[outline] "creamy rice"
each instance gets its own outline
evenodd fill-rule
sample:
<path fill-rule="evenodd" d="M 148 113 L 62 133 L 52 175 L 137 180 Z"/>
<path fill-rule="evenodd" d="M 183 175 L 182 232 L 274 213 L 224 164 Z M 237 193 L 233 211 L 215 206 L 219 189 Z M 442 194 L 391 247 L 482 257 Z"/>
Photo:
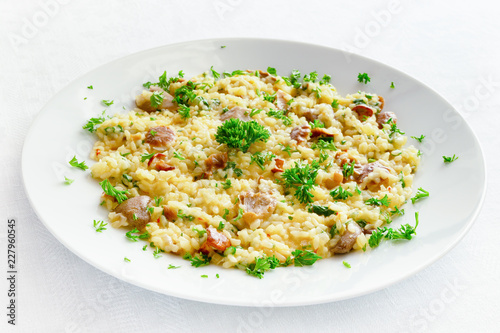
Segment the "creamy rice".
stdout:
<path fill-rule="evenodd" d="M 190 117 L 184 120 L 178 112 L 177 104 L 161 110 L 148 113 L 139 108 L 107 119 L 96 130 L 98 138 L 90 155 L 96 162 L 91 168 L 92 176 L 99 181 L 108 180 L 118 190 L 128 190 L 128 198 L 144 195 L 162 200 L 161 205 L 149 204 L 149 222 L 141 232 L 150 234 L 144 239 L 163 251 L 180 255 L 194 255 L 202 250 L 211 258 L 211 263 L 229 267 L 243 268 L 255 262 L 256 258 L 275 256 L 282 264 L 296 250 L 308 250 L 324 258 L 351 250 L 367 250 L 370 232 L 390 220 L 396 207 L 400 208 L 411 195 L 413 176 L 419 164 L 418 150 L 412 146 L 406 147 L 407 137 L 394 131 L 390 121 L 380 126 L 377 122 L 384 100 L 377 95 L 362 92 L 341 96 L 332 85 L 315 82 L 302 83 L 298 89 L 288 84 L 281 77 L 263 72 L 251 72 L 246 75 L 236 75 L 215 80 L 208 72 L 193 78 L 191 82 L 200 83 L 193 92 L 199 97 L 190 102 Z M 237 106 L 248 109 L 247 117 L 269 130 L 270 139 L 253 143 L 247 152 L 219 143 L 215 138 L 223 114 Z M 294 168 L 295 162 L 312 164 L 314 160 L 321 161 L 312 191 L 312 204 L 336 212 L 326 217 L 310 211 L 311 204 L 300 203 L 295 195 L 295 190 L 284 185 L 282 172 L 276 172 L 277 158 L 284 161 L 283 170 Z M 308 137 L 304 143 L 292 139 L 290 134 L 294 128 L 315 122 L 324 125 L 325 131 L 333 135 L 334 150 L 312 148 L 319 138 Z M 249 193 L 259 193 L 275 200 L 275 208 L 263 218 L 240 218 L 243 207 L 240 196 Z M 163 150 L 154 149 L 146 140 L 151 128 L 169 127 L 176 135 L 176 140 Z M 113 196 L 103 195 L 103 204 L 110 212 L 108 217 L 113 227 L 130 229 L 134 227 L 124 214 L 115 211 L 119 203 Z M 210 225 L 229 240 L 231 246 L 222 251 L 205 246 Z M 211 155 L 226 153 L 231 167 L 214 168 L 208 173 L 206 161 Z M 167 171 L 159 170 L 142 156 L 160 152 L 164 160 L 172 169 Z M 263 168 L 252 162 L 252 156 L 259 152 L 276 155 L 264 161 Z M 344 252 L 339 249 L 339 240 L 350 233 L 356 237 Z M 340 187 L 352 195 L 344 200 L 334 199 L 331 193 Z M 187 81 L 182 79 L 171 84 L 167 92 L 173 96 Z M 268 115 L 269 110 L 278 110 L 280 105 L 289 121 Z M 366 203 L 372 198 L 390 201 L 389 207 Z M 371 109 L 375 114 L 366 117 L 360 116 L 363 110 L 355 111 L 358 105 Z M 343 165 L 351 166 L 354 161 L 357 172 L 347 177 Z M 279 91 L 280 96 L 273 102 L 263 98 Z M 341 184 L 336 184 L 332 177 L 335 173 L 343 175 Z M 163 205 L 177 216 L 168 220 Z M 151 92 L 144 92 L 146 101 Z M 243 173 L 238 177 L 235 168 Z M 360 225 L 363 232 L 356 232 Z M 264 110 L 258 113 L 251 110 Z"/>

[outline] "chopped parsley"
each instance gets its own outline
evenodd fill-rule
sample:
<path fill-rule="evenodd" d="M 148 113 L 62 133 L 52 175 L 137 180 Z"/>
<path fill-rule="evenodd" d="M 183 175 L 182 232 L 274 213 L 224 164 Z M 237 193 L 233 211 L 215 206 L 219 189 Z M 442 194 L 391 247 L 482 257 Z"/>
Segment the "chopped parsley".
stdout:
<path fill-rule="evenodd" d="M 229 209 L 225 208 L 224 210 L 224 214 L 222 216 L 223 219 L 226 220 L 227 220 L 227 216 L 229 213 L 230 212 Z"/>
<path fill-rule="evenodd" d="M 100 101 L 106 106 L 110 106 L 114 104 L 114 101 L 112 100 L 104 100 Z"/>
<path fill-rule="evenodd" d="M 193 221 L 194 220 L 194 216 L 192 215 L 187 215 L 183 213 L 183 210 L 178 210 L 177 216 L 180 218 L 185 219 L 189 221 Z"/>
<path fill-rule="evenodd" d="M 351 268 L 351 266 L 348 262 L 344 261 L 343 260 L 343 265 L 347 268 Z"/>
<path fill-rule="evenodd" d="M 187 119 L 191 117 L 190 111 L 190 107 L 185 105 L 180 105 L 178 112 L 182 119 Z"/>
<path fill-rule="evenodd" d="M 426 136 L 422 135 L 419 137 L 412 136 L 410 137 L 416 140 L 421 143 L 422 143 L 423 139 L 424 140 L 425 137 Z"/>
<path fill-rule="evenodd" d="M 161 92 L 157 91 L 156 91 L 154 92 L 153 92 L 150 98 L 150 102 L 152 107 L 157 108 L 161 105 L 164 99 L 164 98 Z"/>
<path fill-rule="evenodd" d="M 311 205 L 308 210 L 310 213 L 314 213 L 318 215 L 327 217 L 333 214 L 336 214 L 336 211 L 332 210 L 326 206 L 315 205 Z"/>
<path fill-rule="evenodd" d="M 358 76 L 358 82 L 366 84 L 371 81 L 371 80 L 367 73 L 359 73 Z"/>
<path fill-rule="evenodd" d="M 131 262 L 131 260 L 126 257 L 124 257 L 124 261 L 127 262 Z"/>
<path fill-rule="evenodd" d="M 217 229 L 218 230 L 220 231 L 224 229 L 225 225 L 226 224 L 222 221 L 220 221 L 218 226 Z"/>
<path fill-rule="evenodd" d="M 155 154 L 156 153 L 146 154 L 148 153 L 141 155 L 141 163 L 146 161 L 152 158 Z"/>
<path fill-rule="evenodd" d="M 155 251 L 153 253 L 155 259 L 158 259 L 160 257 L 160 253 L 162 252 L 166 252 L 165 251 L 157 247 L 156 247 Z"/>
<path fill-rule="evenodd" d="M 232 187 L 231 181 L 230 179 L 226 179 L 226 181 L 222 183 L 223 190 L 224 189 L 226 190 Z"/>
<path fill-rule="evenodd" d="M 87 88 L 88 89 L 92 90 L 94 88 L 92 87 L 94 86 L 91 85 L 87 86 Z"/>
<path fill-rule="evenodd" d="M 294 188 L 295 190 L 294 196 L 297 198 L 300 203 L 309 203 L 313 202 L 313 196 L 310 192 L 314 187 L 316 185 L 315 181 L 319 170 L 319 163 L 315 159 L 311 164 L 295 162 L 295 166 L 291 168 L 287 169 L 282 173 L 282 177 L 286 188 Z"/>
<path fill-rule="evenodd" d="M 274 103 L 276 99 L 276 93 L 272 94 L 268 94 L 267 92 L 262 92 L 262 96 L 264 100 L 270 102 L 270 103 Z"/>
<path fill-rule="evenodd" d="M 303 82 L 313 82 L 313 83 L 317 80 L 318 76 L 318 75 L 317 71 L 314 71 L 308 74 L 304 75 Z"/>
<path fill-rule="evenodd" d="M 317 260 L 323 258 L 310 250 L 300 250 L 296 250 L 291 253 L 294 257 L 294 265 L 297 267 L 309 266 L 314 264 Z"/>
<path fill-rule="evenodd" d="M 196 232 L 199 238 L 200 236 L 200 238 L 207 232 L 205 231 L 207 230 L 203 229 L 200 230 L 194 227 L 191 229 Z"/>
<path fill-rule="evenodd" d="M 321 138 L 316 142 L 311 145 L 312 150 L 313 149 L 318 149 L 322 151 L 327 150 L 329 150 L 336 151 L 337 149 L 333 141 L 323 140 Z"/>
<path fill-rule="evenodd" d="M 182 266 L 175 266 L 171 264 L 169 264 L 168 269 L 177 269 L 181 267 Z"/>
<path fill-rule="evenodd" d="M 282 146 L 282 151 L 286 152 L 289 155 L 287 156 L 291 156 L 292 151 L 290 150 L 293 149 L 289 146 L 288 145 L 286 146 L 281 143 L 277 144 L 281 146 Z"/>
<path fill-rule="evenodd" d="M 254 263 L 249 264 L 246 269 L 247 274 L 255 276 L 259 278 L 259 279 L 263 278 L 265 272 L 271 270 L 269 269 L 274 269 L 279 266 L 280 262 L 279 261 L 273 254 L 272 258 L 265 255 L 262 257 L 256 258 Z"/>
<path fill-rule="evenodd" d="M 330 194 L 334 200 L 345 200 L 354 195 L 350 192 L 342 188 L 342 186 L 340 186 L 334 190 L 330 192 Z"/>
<path fill-rule="evenodd" d="M 74 181 L 74 179 L 70 179 L 65 176 L 64 179 L 65 177 L 64 183 L 67 185 L 69 185 L 73 183 Z"/>
<path fill-rule="evenodd" d="M 255 153 L 251 156 L 251 160 L 250 164 L 256 163 L 262 170 L 265 170 L 264 164 L 265 164 L 270 161 L 277 156 L 270 152 L 266 152 L 264 153 L 259 151 Z"/>
<path fill-rule="evenodd" d="M 291 119 L 285 115 L 285 111 L 279 110 L 270 109 L 266 114 L 277 119 L 282 120 L 283 124 L 286 126 L 290 126 L 292 123 L 292 119 Z"/>
<path fill-rule="evenodd" d="M 149 232 L 147 232 L 147 231 L 141 234 L 139 230 L 136 228 L 134 228 L 126 233 L 126 237 L 131 241 L 136 242 L 140 239 L 148 239 L 150 236 Z"/>
<path fill-rule="evenodd" d="M 128 199 L 126 195 L 126 194 L 130 193 L 126 190 L 121 191 L 116 189 L 114 186 L 112 186 L 108 179 L 106 179 L 99 183 L 105 193 L 106 194 L 113 197 L 120 203 Z"/>
<path fill-rule="evenodd" d="M 189 253 L 187 253 L 182 257 L 185 259 L 190 261 L 192 266 L 196 267 L 200 267 L 209 265 L 211 260 L 212 259 L 205 254 L 201 254 L 200 256 L 193 256 Z"/>
<path fill-rule="evenodd" d="M 222 144 L 226 144 L 229 148 L 238 148 L 245 152 L 247 152 L 251 144 L 258 141 L 266 142 L 269 139 L 270 135 L 269 131 L 255 121 L 251 121 L 245 122 L 235 118 L 231 118 L 226 121 L 220 126 L 217 128 L 217 132 L 215 136 L 216 141 Z"/>
<path fill-rule="evenodd" d="M 74 167 L 78 168 L 84 171 L 88 169 L 88 167 L 85 163 L 85 161 L 79 162 L 78 161 L 76 158 L 76 156 L 74 156 L 69 162 L 70 165 Z"/>
<path fill-rule="evenodd" d="M 411 198 L 412 204 L 413 204 L 417 201 L 425 197 L 429 197 L 429 192 L 420 187 L 417 192 L 415 196 L 416 197 Z"/>
<path fill-rule="evenodd" d="M 370 247 L 373 248 L 377 247 L 384 238 L 386 239 L 395 240 L 402 239 L 411 240 L 414 234 L 416 236 L 416 229 L 419 223 L 419 213 L 415 211 L 415 215 L 416 225 L 413 227 L 408 224 L 403 225 L 397 230 L 393 230 L 392 228 L 380 227 L 375 231 L 373 231 L 368 241 Z"/>
<path fill-rule="evenodd" d="M 394 89 L 395 87 L 394 82 L 391 82 L 390 88 Z"/>
<path fill-rule="evenodd" d="M 226 167 L 224 169 L 225 171 L 231 169 L 233 169 L 233 171 L 237 177 L 241 177 L 243 173 L 244 172 L 240 169 L 236 167 L 236 163 L 232 161 L 228 161 L 230 162 L 227 162 Z"/>
<path fill-rule="evenodd" d="M 398 133 L 404 136 L 405 132 L 403 132 L 398 128 L 396 124 L 391 117 L 387 122 L 391 127 L 390 128 L 389 136 L 391 139 L 393 135 L 397 133 Z"/>
<path fill-rule="evenodd" d="M 322 85 L 326 85 L 330 83 L 331 77 L 330 75 L 324 74 L 323 78 L 319 81 L 319 84 Z"/>
<path fill-rule="evenodd" d="M 178 159 L 181 160 L 185 160 L 185 159 L 182 155 L 181 153 L 175 152 L 173 153 L 173 157 Z"/>
<path fill-rule="evenodd" d="M 338 100 L 336 99 L 334 99 L 332 103 L 331 104 L 331 105 L 333 109 L 337 109 L 339 106 Z"/>
<path fill-rule="evenodd" d="M 389 200 L 387 193 L 382 199 L 378 199 L 373 197 L 365 201 L 365 204 L 367 204 L 375 206 L 382 206 L 389 207 L 390 203 L 390 198 Z"/>
<path fill-rule="evenodd" d="M 349 176 L 353 175 L 354 171 L 355 160 L 354 162 L 353 160 L 351 164 L 345 163 L 342 167 L 342 173 L 344 178 L 348 178 Z"/>
<path fill-rule="evenodd" d="M 104 112 L 104 110 L 101 117 L 96 117 L 90 118 L 90 119 L 82 128 L 87 130 L 91 133 L 93 133 L 97 130 L 97 126 L 101 124 L 105 121 Z"/>
<path fill-rule="evenodd" d="M 272 75 L 277 75 L 277 73 L 276 69 L 272 67 L 268 67 L 267 70 L 268 73 Z"/>
<path fill-rule="evenodd" d="M 208 275 L 201 275 L 202 278 L 208 278 Z"/>
<path fill-rule="evenodd" d="M 210 69 L 210 70 L 214 78 L 214 80 L 216 80 L 220 78 L 220 74 L 212 68 L 214 67 L 212 65 Z"/>
<path fill-rule="evenodd" d="M 458 159 L 460 157 L 455 156 L 455 153 L 452 157 L 442 156 L 444 160 L 444 163 L 450 163 Z"/>
<path fill-rule="evenodd" d="M 108 224 L 103 221 L 98 220 L 94 220 L 93 223 L 93 227 L 95 228 L 96 232 L 102 232 L 103 230 L 107 230 L 107 228 L 105 226 Z"/>

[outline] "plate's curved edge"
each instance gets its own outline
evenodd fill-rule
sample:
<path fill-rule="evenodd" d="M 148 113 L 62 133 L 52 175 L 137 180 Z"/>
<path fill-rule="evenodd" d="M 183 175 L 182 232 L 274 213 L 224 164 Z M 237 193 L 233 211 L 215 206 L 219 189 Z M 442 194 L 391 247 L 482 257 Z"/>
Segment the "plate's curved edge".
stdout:
<path fill-rule="evenodd" d="M 255 303 L 250 302 L 234 301 L 226 299 L 218 299 L 199 297 L 192 297 L 181 293 L 169 292 L 143 284 L 139 281 L 129 281 L 111 272 L 107 268 L 95 263 L 79 254 L 71 245 L 60 239 L 55 231 L 43 220 L 34 205 L 26 183 L 26 148 L 31 138 L 32 129 L 40 120 L 48 105 L 61 93 L 75 82 L 86 76 L 98 71 L 102 68 L 118 61 L 125 61 L 129 58 L 150 52 L 154 52 L 163 48 L 185 45 L 201 42 L 226 44 L 231 41 L 259 41 L 295 44 L 307 47 L 318 47 L 327 50 L 341 53 L 389 68 L 424 87 L 437 96 L 455 112 L 473 137 L 479 149 L 484 177 L 482 185 L 481 196 L 470 220 L 457 238 L 444 250 L 413 270 L 409 270 L 403 275 L 393 280 L 389 280 L 375 288 L 371 287 L 356 293 L 334 297 L 317 298 L 313 301 L 292 301 L 285 304 L 273 305 L 277 307 L 287 307 L 320 304 L 344 300 L 363 296 L 381 290 L 406 279 L 431 265 L 451 251 L 467 234 L 477 219 L 483 205 L 487 188 L 487 168 L 483 148 L 476 134 L 462 114 L 444 97 L 424 82 L 399 69 L 376 60 L 354 53 L 328 46 L 304 42 L 268 38 L 234 37 L 232 38 L 218 38 L 187 41 L 165 45 L 137 52 L 123 57 L 117 58 L 96 67 L 71 81 L 56 93 L 47 102 L 38 113 L 32 122 L 23 143 L 21 162 L 21 169 L 23 186 L 31 206 L 44 225 L 58 241 L 73 253 L 90 265 L 114 277 L 142 288 L 178 298 L 207 303 L 224 305 L 258 307 Z"/>

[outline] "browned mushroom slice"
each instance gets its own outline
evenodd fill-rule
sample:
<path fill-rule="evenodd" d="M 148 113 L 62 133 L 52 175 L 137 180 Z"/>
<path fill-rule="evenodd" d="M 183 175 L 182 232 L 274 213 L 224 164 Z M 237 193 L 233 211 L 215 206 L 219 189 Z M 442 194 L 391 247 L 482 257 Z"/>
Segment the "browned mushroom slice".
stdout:
<path fill-rule="evenodd" d="M 369 163 L 354 171 L 354 175 L 357 181 L 361 183 L 364 179 L 366 177 L 371 173 L 377 168 L 380 168 L 385 170 L 390 173 L 390 169 L 379 162 L 371 162 L 373 163 Z"/>
<path fill-rule="evenodd" d="M 288 109 L 288 104 L 287 104 L 292 98 L 292 96 L 287 93 L 282 91 L 283 90 L 278 90 L 276 94 L 276 105 L 278 110 L 284 110 Z"/>
<path fill-rule="evenodd" d="M 330 190 L 333 189 L 341 184 L 343 180 L 343 176 L 341 173 L 337 172 L 333 173 L 330 177 L 324 179 L 323 184 L 324 182 L 325 187 Z"/>
<path fill-rule="evenodd" d="M 234 118 L 239 119 L 242 121 L 250 121 L 251 119 L 249 115 L 250 114 L 250 110 L 237 106 L 235 106 L 227 111 L 227 112 L 223 113 L 220 118 L 223 122 L 231 118 Z"/>
<path fill-rule="evenodd" d="M 385 101 L 383 97 L 382 96 L 378 96 L 378 97 L 380 104 L 379 106 L 380 110 L 383 110 L 384 104 L 385 106 Z"/>
<path fill-rule="evenodd" d="M 215 250 L 223 252 L 224 251 L 230 246 L 231 246 L 231 243 L 227 236 L 221 232 L 220 232 L 215 228 L 211 226 L 210 226 L 206 229 L 207 231 L 207 237 L 206 244 Z"/>
<path fill-rule="evenodd" d="M 158 110 L 167 109 L 172 109 L 176 106 L 173 103 L 173 96 L 166 92 L 160 88 L 155 86 L 151 86 L 149 91 L 143 91 L 140 95 L 136 96 L 136 103 L 137 107 L 147 112 L 153 112 Z M 161 104 L 155 107 L 151 103 L 151 96 L 156 92 L 161 94 L 163 98 Z"/>
<path fill-rule="evenodd" d="M 382 112 L 377 115 L 377 122 L 380 129 L 384 127 L 382 126 L 387 123 L 391 118 L 392 120 L 392 121 L 395 125 L 397 122 L 397 116 L 392 112 Z"/>
<path fill-rule="evenodd" d="M 145 142 L 149 144 L 153 149 L 164 151 L 176 140 L 176 135 L 174 131 L 168 127 L 164 126 L 159 126 L 157 127 L 151 128 L 148 132 L 146 136 Z"/>
<path fill-rule="evenodd" d="M 151 217 L 148 208 L 152 203 L 151 197 L 144 195 L 134 197 L 127 200 L 118 205 L 115 209 L 115 212 L 121 214 L 126 217 L 129 225 L 134 228 L 141 230 L 145 228 L 146 224 L 150 222 Z"/>
<path fill-rule="evenodd" d="M 173 170 L 176 168 L 173 166 L 168 164 L 164 159 L 166 156 L 165 154 L 157 153 L 149 160 L 148 165 L 150 167 L 160 171 L 168 171 Z"/>
<path fill-rule="evenodd" d="M 283 172 L 284 160 L 279 158 L 275 158 L 275 167 L 270 171 L 274 173 L 279 172 Z"/>
<path fill-rule="evenodd" d="M 275 198 L 270 195 L 261 193 L 248 192 L 239 196 L 240 206 L 243 210 L 243 220 L 248 223 L 250 223 L 256 219 L 262 219 L 270 216 L 274 211 L 276 207 L 277 201 Z"/>
<path fill-rule="evenodd" d="M 163 208 L 163 214 L 168 221 L 175 221 L 177 218 L 178 217 L 176 212 L 175 211 L 175 210 L 170 207 L 166 205 L 164 205 Z"/>
<path fill-rule="evenodd" d="M 225 153 L 218 153 L 212 154 L 205 160 L 206 170 L 204 174 L 204 178 L 210 177 L 212 174 L 212 169 L 215 168 L 221 168 L 221 169 L 225 167 L 228 160 L 228 156 L 227 152 L 223 152 Z"/>
<path fill-rule="evenodd" d="M 368 118 L 372 116 L 374 113 L 373 109 L 371 107 L 364 105 L 357 105 L 351 109 L 357 114 L 359 120 L 364 121 Z"/>
<path fill-rule="evenodd" d="M 311 132 L 311 129 L 309 125 L 303 125 L 301 126 L 296 127 L 291 131 L 290 135 L 291 139 L 296 140 L 299 144 L 308 140 Z"/>
<path fill-rule="evenodd" d="M 269 73 L 265 71 L 259 70 L 259 75 L 260 77 L 264 82 L 274 84 L 277 80 L 277 78 Z M 247 71 L 252 73 L 254 71 Z"/>
<path fill-rule="evenodd" d="M 333 248 L 332 253 L 342 254 L 351 251 L 353 247 L 356 242 L 357 237 L 362 233 L 362 228 L 355 222 L 350 222 L 349 225 L 346 225 L 345 232 L 341 236 L 339 240 Z M 348 229 L 352 228 L 354 231 L 352 232 Z"/>
<path fill-rule="evenodd" d="M 324 137 L 334 137 L 335 134 L 332 131 L 325 128 L 313 128 L 311 131 L 311 136 L 312 138 L 321 136 Z"/>

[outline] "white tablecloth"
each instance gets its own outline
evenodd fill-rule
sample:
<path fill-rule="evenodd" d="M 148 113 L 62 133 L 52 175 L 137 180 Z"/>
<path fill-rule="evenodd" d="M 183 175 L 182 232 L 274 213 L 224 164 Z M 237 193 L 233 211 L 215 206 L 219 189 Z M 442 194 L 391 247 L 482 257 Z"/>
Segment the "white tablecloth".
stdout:
<path fill-rule="evenodd" d="M 20 0 L 0 2 L 0 210 L 1 268 L 6 271 L 6 219 L 15 218 L 18 225 L 18 314 L 16 327 L 7 324 L 7 281 L 3 277 L 0 286 L 0 331 L 39 332 L 163 331 L 172 332 L 272 332 L 334 331 L 407 332 L 499 332 L 500 265 L 497 235 L 499 231 L 498 214 L 494 212 L 500 198 L 498 168 L 500 82 L 499 3 L 491 1 L 375 1 L 363 3 L 350 1 L 283 1 L 199 0 L 183 1 L 125 0 L 119 1 Z M 483 209 L 472 229 L 459 245 L 436 263 L 407 280 L 370 295 L 340 302 L 303 307 L 264 309 L 212 305 L 165 296 L 130 285 L 95 269 L 70 252 L 49 233 L 31 209 L 23 189 L 20 168 L 22 144 L 31 122 L 45 103 L 71 80 L 104 63 L 141 50 L 170 43 L 214 37 L 264 37 L 311 42 L 348 50 L 382 61 L 406 72 L 432 87 L 443 95 L 464 115 L 482 142 L 488 165 L 489 187 Z"/>

